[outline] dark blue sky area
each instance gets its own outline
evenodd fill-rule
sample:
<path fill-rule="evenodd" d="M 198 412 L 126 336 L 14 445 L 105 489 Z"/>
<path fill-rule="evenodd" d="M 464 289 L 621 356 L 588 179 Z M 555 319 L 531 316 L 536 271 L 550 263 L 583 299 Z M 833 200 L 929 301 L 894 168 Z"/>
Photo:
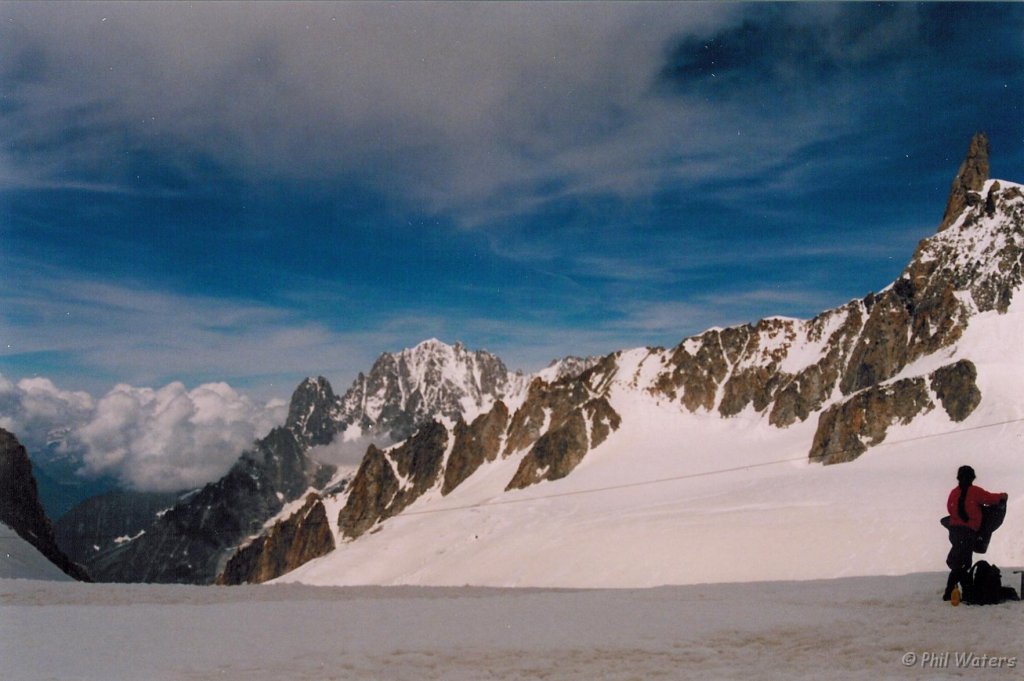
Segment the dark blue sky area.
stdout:
<path fill-rule="evenodd" d="M 302 376 L 322 373 L 343 386 L 377 356 L 433 336 L 495 351 L 513 367 L 534 371 L 556 357 L 675 342 L 710 326 L 736 324 L 775 314 L 807 317 L 888 284 L 939 222 L 950 183 L 974 131 L 989 133 L 994 176 L 1024 181 L 1024 7 L 1018 4 L 730 3 L 183 4 L 6 3 L 0 7 L 0 327 L 0 373 L 15 378 L 46 374 L 62 385 L 99 391 L 121 381 L 142 385 L 223 380 L 264 396 L 285 396 Z"/>

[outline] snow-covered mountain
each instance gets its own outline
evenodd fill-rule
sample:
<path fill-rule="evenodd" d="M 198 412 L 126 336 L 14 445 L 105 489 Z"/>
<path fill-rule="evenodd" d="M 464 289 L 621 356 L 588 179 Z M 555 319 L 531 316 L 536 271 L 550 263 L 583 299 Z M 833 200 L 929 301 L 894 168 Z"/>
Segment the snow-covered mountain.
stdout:
<path fill-rule="evenodd" d="M 262 567 L 268 560 L 254 555 L 251 543 L 285 513 L 311 490 L 323 494 L 346 488 L 345 471 L 308 457 L 310 450 L 336 440 L 401 442 L 436 418 L 453 425 L 490 412 L 497 403 L 516 405 L 524 401 L 531 378 L 508 370 L 496 355 L 430 339 L 400 352 L 382 354 L 367 374 L 360 374 L 340 397 L 324 377 L 305 379 L 292 394 L 286 423 L 255 443 L 224 477 L 164 508 L 164 500 L 146 497 L 146 504 L 161 506 L 158 514 L 147 508 L 124 519 L 124 497 L 116 494 L 93 499 L 76 507 L 61 526 L 61 543 L 86 565 L 98 579 L 107 581 L 210 582 L 225 569 L 225 561 L 241 547 L 245 550 L 228 574 L 258 572 L 274 576 L 294 566 L 294 560 L 272 560 L 273 569 Z M 551 363 L 540 374 L 551 379 L 581 371 L 597 360 L 571 357 Z M 335 546 L 332 537 L 304 535 L 301 541 L 315 549 L 291 552 L 305 560 Z M 283 544 L 269 535 L 254 545 L 265 553 Z M 97 530 L 112 514 L 118 514 L 120 529 Z M 284 524 L 276 531 L 291 539 L 295 522 Z"/>
<path fill-rule="evenodd" d="M 498 357 L 485 351 L 471 351 L 460 343 L 449 345 L 431 338 L 410 349 L 380 355 L 367 375 L 360 374 L 340 401 L 338 421 L 360 433 L 389 433 L 394 441 L 401 441 L 413 434 L 418 427 L 435 418 L 442 418 L 454 422 L 460 419 L 471 420 L 481 413 L 489 411 L 497 400 L 516 401 L 525 389 L 526 379 L 520 372 L 510 372 Z"/>
<path fill-rule="evenodd" d="M 805 320 L 774 317 L 745 325 L 707 330 L 670 348 L 637 348 L 585 360 L 569 358 L 529 377 L 509 371 L 496 356 L 431 340 L 399 353 L 386 353 L 339 398 L 324 378 L 305 380 L 294 393 L 287 423 L 257 443 L 225 478 L 183 501 L 124 549 L 110 578 L 131 580 L 253 582 L 278 577 L 321 584 L 362 583 L 631 585 L 735 579 L 815 577 L 941 568 L 944 536 L 933 527 L 957 466 L 969 457 L 989 487 L 1016 494 L 1021 411 L 1022 260 L 1024 244 L 1024 187 L 988 178 L 988 141 L 978 135 L 958 173 L 939 232 L 921 242 L 900 278 L 882 290 Z M 354 473 L 315 464 L 307 455 L 311 447 L 363 437 L 374 440 Z M 998 557 L 1024 563 L 1024 544 L 1002 543 Z M 852 550 L 869 527 L 880 542 L 875 552 Z"/>
<path fill-rule="evenodd" d="M 381 354 L 367 374 L 360 373 L 345 394 L 338 398 L 330 413 L 334 430 L 352 438 L 363 436 L 389 436 L 393 442 L 403 441 L 431 420 L 441 419 L 454 424 L 460 420 L 470 422 L 483 413 L 490 411 L 498 400 L 514 407 L 522 402 L 532 379 L 538 377 L 550 382 L 568 375 L 577 375 L 601 359 L 570 357 L 554 361 L 537 374 L 526 376 L 519 371 L 510 371 L 499 357 L 484 350 L 469 350 L 460 342 L 450 345 L 435 339 L 428 339 L 411 348 Z"/>
<path fill-rule="evenodd" d="M 830 576 L 941 568 L 945 539 L 936 523 L 957 466 L 971 460 L 983 477 L 978 483 L 1012 494 L 1023 491 L 1017 471 L 1022 409 L 1018 387 L 1024 378 L 1020 292 L 1024 249 L 1024 186 L 987 179 L 987 141 L 978 136 L 955 180 L 950 205 L 962 207 L 935 235 L 922 241 L 901 276 L 887 288 L 806 320 L 778 318 L 702 333 L 671 348 L 640 348 L 611 354 L 581 373 L 552 381 L 534 379 L 517 408 L 500 402 L 468 424 L 431 423 L 394 448 L 371 447 L 346 491 L 323 498 L 339 547 L 289 574 L 286 579 L 322 584 L 373 583 L 588 585 L 634 585 L 684 581 Z M 1024 563 L 1024 543 L 1009 538 L 995 550 L 997 559 Z M 875 551 L 852 548 L 872 539 L 880 542 Z M 880 444 L 899 449 L 898 455 L 880 450 Z"/>

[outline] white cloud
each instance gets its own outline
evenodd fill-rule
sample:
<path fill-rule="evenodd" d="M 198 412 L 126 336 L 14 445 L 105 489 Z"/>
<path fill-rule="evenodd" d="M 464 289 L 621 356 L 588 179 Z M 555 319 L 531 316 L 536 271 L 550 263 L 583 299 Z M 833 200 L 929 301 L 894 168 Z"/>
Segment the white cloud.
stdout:
<path fill-rule="evenodd" d="M 159 389 L 118 385 L 100 400 L 90 421 L 76 430 L 75 434 L 87 448 L 84 460 L 87 471 L 98 474 L 114 474 L 131 487 L 152 490 L 176 490 L 201 484 L 222 476 L 242 451 L 284 418 L 286 412 L 278 401 L 273 408 L 258 404 L 223 383 L 204 384 L 190 391 L 176 381 Z"/>
<path fill-rule="evenodd" d="M 316 461 L 341 468 L 359 466 L 369 446 L 374 445 L 383 450 L 395 443 L 385 434 L 374 436 L 364 436 L 357 426 L 350 426 L 340 437 L 336 436 L 330 444 L 311 447 L 307 453 L 309 457 Z"/>
<path fill-rule="evenodd" d="M 134 489 L 172 491 L 201 485 L 222 476 L 243 451 L 286 417 L 287 405 L 279 399 L 262 405 L 224 383 L 208 383 L 189 390 L 178 381 L 158 389 L 120 384 L 97 400 L 87 393 L 60 390 L 47 378 L 24 379 L 15 384 L 0 375 L 0 426 L 14 433 L 30 451 L 38 452 L 59 436 L 64 453 L 77 453 L 81 458 L 83 475 L 110 475 Z"/>
<path fill-rule="evenodd" d="M 39 451 L 46 448 L 51 441 L 60 453 L 67 453 L 67 442 L 64 436 L 69 428 L 86 420 L 96 407 L 93 398 L 86 392 L 61 390 L 46 378 L 34 378 L 22 379 L 15 384 L 0 374 L 0 426 L 16 435 L 21 443 L 31 451 Z"/>

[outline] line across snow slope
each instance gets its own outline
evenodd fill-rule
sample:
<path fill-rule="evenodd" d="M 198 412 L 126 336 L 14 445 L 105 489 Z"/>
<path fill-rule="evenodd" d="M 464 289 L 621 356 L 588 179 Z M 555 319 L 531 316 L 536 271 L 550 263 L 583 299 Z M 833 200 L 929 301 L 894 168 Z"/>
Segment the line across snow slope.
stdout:
<path fill-rule="evenodd" d="M 1018 349 L 1024 334 L 1024 307 L 1018 297 L 1005 314 L 990 312 L 976 315 L 959 343 L 905 368 L 897 378 L 921 374 L 962 357 L 976 364 L 982 404 L 963 422 L 954 424 L 940 407 L 906 425 L 890 427 L 885 441 L 850 463 L 824 466 L 806 461 L 817 418 L 779 430 L 750 409 L 734 417 L 684 412 L 639 390 L 612 390 L 611 404 L 622 417 L 622 427 L 588 455 L 569 477 L 505 493 L 520 456 L 487 464 L 446 498 L 436 489 L 371 532 L 282 577 L 281 581 L 325 585 L 388 584 L 580 587 L 631 587 L 714 582 L 828 578 L 943 570 L 948 541 L 939 520 L 958 465 L 974 465 L 981 487 L 1010 493 L 1010 507 L 1003 529 L 996 534 L 986 558 L 1004 567 L 1024 565 L 1024 476 L 1020 475 L 1024 437 L 1020 391 L 1024 376 Z M 643 350 L 623 354 L 622 363 L 642 358 Z"/>

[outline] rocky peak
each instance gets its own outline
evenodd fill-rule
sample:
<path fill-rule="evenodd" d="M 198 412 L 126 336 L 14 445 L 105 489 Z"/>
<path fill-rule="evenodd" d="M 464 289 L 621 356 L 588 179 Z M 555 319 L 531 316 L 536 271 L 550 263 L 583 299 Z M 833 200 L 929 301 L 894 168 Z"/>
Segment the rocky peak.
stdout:
<path fill-rule="evenodd" d="M 368 375 L 360 374 L 341 400 L 341 419 L 348 425 L 356 425 L 365 432 L 388 433 L 394 441 L 406 439 L 421 426 L 438 416 L 453 422 L 470 421 L 493 406 L 496 401 L 521 393 L 526 381 L 520 374 L 509 371 L 498 357 L 484 350 L 472 351 L 460 343 L 450 346 L 434 338 L 395 353 L 384 353 L 377 359 Z"/>
<path fill-rule="evenodd" d="M 979 132 L 973 136 L 965 159 L 961 165 L 953 181 L 945 212 L 939 227 L 938 232 L 949 228 L 966 207 L 978 203 L 981 198 L 978 194 L 982 189 L 985 183 L 989 178 L 989 143 L 985 133 Z"/>
<path fill-rule="evenodd" d="M 286 425 L 299 439 L 310 445 L 322 445 L 330 442 L 338 426 L 339 399 L 334 393 L 330 384 L 323 376 L 315 378 L 306 378 L 295 390 L 291 399 Z"/>

